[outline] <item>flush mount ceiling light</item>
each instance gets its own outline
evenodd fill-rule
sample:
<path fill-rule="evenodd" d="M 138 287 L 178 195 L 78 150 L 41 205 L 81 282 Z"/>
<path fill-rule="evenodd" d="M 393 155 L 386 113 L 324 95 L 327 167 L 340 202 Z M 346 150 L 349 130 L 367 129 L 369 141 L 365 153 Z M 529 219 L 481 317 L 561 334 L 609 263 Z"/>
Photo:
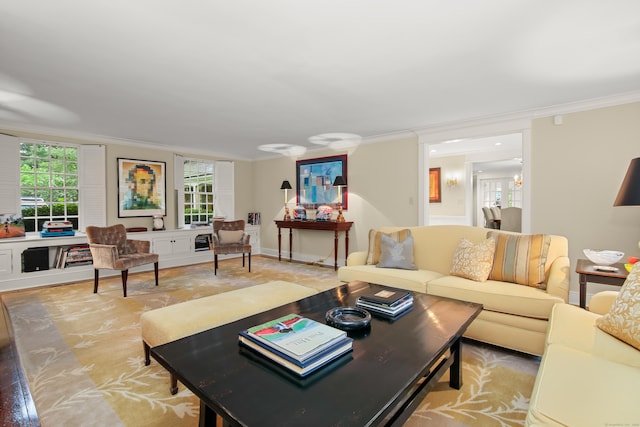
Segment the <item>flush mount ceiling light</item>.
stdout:
<path fill-rule="evenodd" d="M 308 138 L 309 142 L 318 145 L 326 146 L 333 149 L 341 149 L 354 147 L 360 143 L 362 139 L 362 137 L 356 134 L 348 133 L 326 133 L 313 136 Z"/>
<path fill-rule="evenodd" d="M 289 144 L 279 144 L 265 144 L 258 146 L 258 149 L 262 151 L 271 152 L 281 154 L 287 156 L 298 156 L 303 154 L 306 152 L 306 148 L 302 146 Z"/>

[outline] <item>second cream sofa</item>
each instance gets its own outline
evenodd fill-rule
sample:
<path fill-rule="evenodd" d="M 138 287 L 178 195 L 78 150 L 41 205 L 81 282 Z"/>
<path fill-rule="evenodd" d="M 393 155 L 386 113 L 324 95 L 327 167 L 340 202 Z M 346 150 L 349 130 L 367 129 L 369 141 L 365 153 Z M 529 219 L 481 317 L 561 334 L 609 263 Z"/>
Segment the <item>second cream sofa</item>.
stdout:
<path fill-rule="evenodd" d="M 484 304 L 484 309 L 468 329 L 465 335 L 470 338 L 535 355 L 542 355 L 545 347 L 545 339 L 549 318 L 554 304 L 568 303 L 570 274 L 567 238 L 560 236 L 552 236 L 545 265 L 545 290 L 513 283 L 490 280 L 478 282 L 450 274 L 454 253 L 461 239 L 465 238 L 476 244 L 487 239 L 487 228 L 458 225 L 438 225 L 440 226 L 386 227 L 377 230 L 386 234 L 408 228 L 414 240 L 414 260 L 417 270 L 407 270 L 395 268 L 379 268 L 375 265 L 367 265 L 367 251 L 351 253 L 347 259 L 347 265 L 339 269 L 338 278 L 345 282 L 360 280 L 440 296 Z"/>

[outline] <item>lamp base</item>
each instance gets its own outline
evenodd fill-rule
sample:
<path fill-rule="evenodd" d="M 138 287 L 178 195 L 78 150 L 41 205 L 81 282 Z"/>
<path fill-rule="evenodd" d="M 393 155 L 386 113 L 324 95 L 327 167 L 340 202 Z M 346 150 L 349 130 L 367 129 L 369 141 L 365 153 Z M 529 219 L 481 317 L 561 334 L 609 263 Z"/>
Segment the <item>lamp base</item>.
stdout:
<path fill-rule="evenodd" d="M 345 222 L 345 217 L 344 219 L 343 213 L 342 206 L 339 206 L 338 209 L 338 215 L 336 219 L 336 222 L 340 223 Z"/>
<path fill-rule="evenodd" d="M 290 221 L 291 219 L 290 213 L 288 207 L 285 206 L 285 212 L 283 220 L 286 221 Z"/>

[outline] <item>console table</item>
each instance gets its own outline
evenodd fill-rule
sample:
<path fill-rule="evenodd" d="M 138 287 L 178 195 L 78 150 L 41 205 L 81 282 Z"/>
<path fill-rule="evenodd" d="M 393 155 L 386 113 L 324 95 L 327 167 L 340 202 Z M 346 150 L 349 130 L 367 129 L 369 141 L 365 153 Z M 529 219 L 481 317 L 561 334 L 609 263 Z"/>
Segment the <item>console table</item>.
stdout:
<path fill-rule="evenodd" d="M 345 231 L 345 260 L 348 255 L 349 241 L 349 236 L 348 234 L 353 222 L 319 221 L 280 220 L 274 220 L 278 228 L 278 258 L 281 262 L 281 228 L 289 228 L 289 260 L 292 261 L 292 241 L 293 229 L 311 230 L 330 231 L 334 231 L 334 270 L 337 270 L 338 248 L 339 231 Z"/>

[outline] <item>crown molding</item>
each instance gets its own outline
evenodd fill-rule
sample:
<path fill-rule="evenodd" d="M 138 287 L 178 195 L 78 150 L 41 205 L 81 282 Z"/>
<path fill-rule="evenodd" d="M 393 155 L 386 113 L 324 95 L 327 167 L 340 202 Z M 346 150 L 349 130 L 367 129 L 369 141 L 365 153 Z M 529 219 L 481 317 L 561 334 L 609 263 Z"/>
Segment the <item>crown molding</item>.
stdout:
<path fill-rule="evenodd" d="M 98 144 L 108 144 L 132 146 L 149 149 L 159 150 L 183 154 L 187 157 L 191 157 L 197 155 L 215 158 L 221 160 L 251 161 L 252 159 L 243 158 L 225 153 L 214 152 L 206 150 L 191 149 L 185 150 L 185 146 L 178 146 L 112 137 L 84 132 L 57 129 L 33 125 L 15 124 L 9 124 L 0 122 L 0 132 L 22 138 L 34 140 L 34 139 L 53 140 L 57 142 L 70 142 Z"/>
<path fill-rule="evenodd" d="M 486 116 L 450 122 L 441 123 L 413 130 L 419 136 L 421 142 L 431 143 L 440 142 L 449 138 L 477 137 L 520 131 L 531 127 L 531 120 L 538 118 L 604 108 L 636 102 L 640 102 L 640 91 L 633 91 L 620 94 L 545 107 L 526 110 L 504 114 Z"/>

